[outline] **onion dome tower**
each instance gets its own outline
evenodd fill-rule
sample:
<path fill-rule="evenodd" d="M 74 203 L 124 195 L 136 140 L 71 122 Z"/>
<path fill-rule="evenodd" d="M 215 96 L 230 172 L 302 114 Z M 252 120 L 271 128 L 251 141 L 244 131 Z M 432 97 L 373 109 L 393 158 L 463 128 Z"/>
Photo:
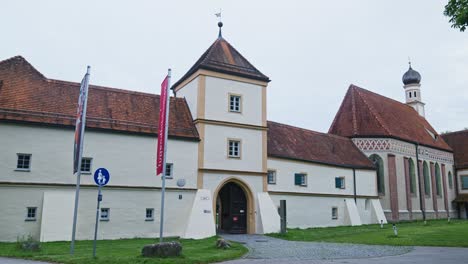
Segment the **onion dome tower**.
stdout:
<path fill-rule="evenodd" d="M 424 104 L 421 99 L 421 94 L 420 87 L 421 77 L 420 73 L 415 70 L 411 67 L 411 62 L 409 62 L 409 69 L 404 74 L 402 78 L 403 84 L 404 84 L 403 88 L 405 89 L 406 104 L 412 106 L 421 116 L 425 117 Z"/>

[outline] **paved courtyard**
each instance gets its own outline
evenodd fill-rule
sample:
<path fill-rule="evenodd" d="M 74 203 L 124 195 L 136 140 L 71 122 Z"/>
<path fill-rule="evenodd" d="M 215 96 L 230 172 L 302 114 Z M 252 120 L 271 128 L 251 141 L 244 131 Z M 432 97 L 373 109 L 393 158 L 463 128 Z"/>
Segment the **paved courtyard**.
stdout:
<path fill-rule="evenodd" d="M 415 264 L 446 263 L 468 263 L 468 248 L 426 247 L 402 247 L 370 245 L 345 244 L 337 243 L 303 242 L 289 241 L 258 235 L 222 235 L 226 239 L 236 241 L 243 243 L 249 248 L 250 252 L 242 259 L 225 262 L 226 264 L 269 263 L 291 263 L 300 264 L 304 263 L 327 264 L 333 263 L 364 264 L 411 263 Z"/>

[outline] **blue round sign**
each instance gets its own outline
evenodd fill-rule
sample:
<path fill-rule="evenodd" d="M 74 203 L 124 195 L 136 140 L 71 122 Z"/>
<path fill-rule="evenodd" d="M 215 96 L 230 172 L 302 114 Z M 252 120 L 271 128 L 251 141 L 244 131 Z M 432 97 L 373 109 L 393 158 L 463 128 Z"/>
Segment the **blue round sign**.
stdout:
<path fill-rule="evenodd" d="M 108 183 L 110 179 L 110 175 L 107 169 L 103 168 L 100 168 L 96 170 L 94 174 L 94 179 L 95 183 L 99 186 L 104 186 Z"/>

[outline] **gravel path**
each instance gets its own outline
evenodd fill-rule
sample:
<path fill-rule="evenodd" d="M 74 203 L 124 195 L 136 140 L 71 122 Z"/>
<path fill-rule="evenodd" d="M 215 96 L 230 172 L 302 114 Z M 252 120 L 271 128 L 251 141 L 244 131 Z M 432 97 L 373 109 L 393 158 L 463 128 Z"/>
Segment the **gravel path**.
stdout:
<path fill-rule="evenodd" d="M 302 260 L 344 259 L 365 258 L 371 258 L 385 256 L 391 256 L 404 254 L 411 251 L 413 247 L 382 246 L 374 245 L 365 245 L 337 243 L 307 242 L 290 241 L 259 235 L 222 235 L 225 239 L 239 242 L 244 244 L 248 247 L 250 251 L 245 258 L 250 259 L 277 259 Z"/>
<path fill-rule="evenodd" d="M 47 262 L 43 262 L 35 261 L 20 259 L 10 258 L 6 258 L 0 257 L 0 263 L 3 264 L 47 264 Z"/>

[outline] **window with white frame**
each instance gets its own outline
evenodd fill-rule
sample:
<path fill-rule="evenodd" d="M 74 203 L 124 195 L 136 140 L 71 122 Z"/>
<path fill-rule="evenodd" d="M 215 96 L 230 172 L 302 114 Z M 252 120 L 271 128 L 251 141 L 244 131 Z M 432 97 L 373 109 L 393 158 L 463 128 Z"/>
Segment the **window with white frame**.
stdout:
<path fill-rule="evenodd" d="M 166 163 L 166 172 L 165 170 L 166 179 L 172 179 L 173 177 L 173 164 L 171 163 Z"/>
<path fill-rule="evenodd" d="M 37 207 L 27 207 L 26 221 L 36 221 L 37 211 Z"/>
<path fill-rule="evenodd" d="M 100 219 L 102 221 L 109 221 L 110 217 L 110 209 L 108 208 L 101 208 Z"/>
<path fill-rule="evenodd" d="M 145 220 L 148 221 L 153 221 L 154 219 L 154 208 L 146 208 L 146 216 Z"/>
<path fill-rule="evenodd" d="M 231 95 L 233 94 L 229 95 L 229 108 L 230 112 L 235 112 L 240 113 L 241 111 L 241 98 L 243 98 L 239 95 Z"/>
<path fill-rule="evenodd" d="M 335 188 L 341 189 L 345 189 L 345 178 L 343 177 L 336 177 L 335 180 Z"/>
<path fill-rule="evenodd" d="M 307 186 L 307 174 L 303 173 L 296 173 L 295 176 L 295 185 L 303 186 Z"/>
<path fill-rule="evenodd" d="M 332 207 L 332 220 L 334 220 L 338 219 L 338 208 L 336 207 Z"/>
<path fill-rule="evenodd" d="M 29 171 L 31 168 L 31 154 L 26 154 L 18 153 L 17 156 L 17 170 Z"/>
<path fill-rule="evenodd" d="M 267 177 L 267 183 L 270 184 L 276 184 L 276 171 L 274 170 L 268 170 Z"/>
<path fill-rule="evenodd" d="M 233 158 L 240 158 L 241 154 L 241 144 L 240 140 L 229 140 L 228 143 L 228 157 Z"/>
<path fill-rule="evenodd" d="M 86 173 L 90 174 L 91 172 L 91 170 L 92 158 L 86 157 L 84 158 L 82 158 L 81 165 L 81 171 L 82 173 Z"/>

